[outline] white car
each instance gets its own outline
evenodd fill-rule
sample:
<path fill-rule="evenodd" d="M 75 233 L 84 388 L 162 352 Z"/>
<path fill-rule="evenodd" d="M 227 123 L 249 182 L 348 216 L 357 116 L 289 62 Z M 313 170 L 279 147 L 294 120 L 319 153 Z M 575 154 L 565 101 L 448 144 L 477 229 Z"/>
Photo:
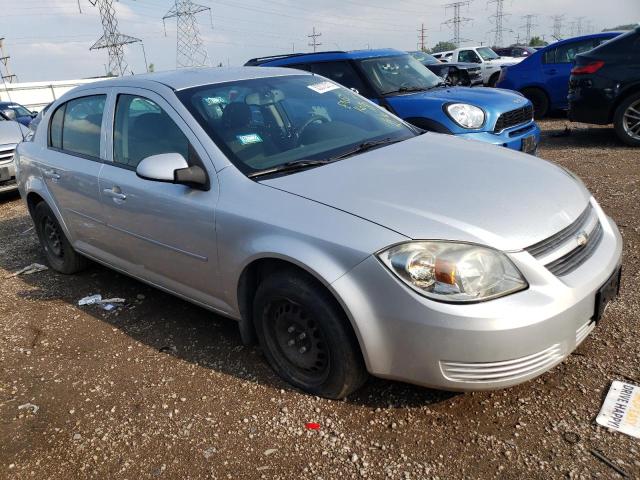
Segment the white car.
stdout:
<path fill-rule="evenodd" d="M 0 115 L 0 193 L 17 189 L 16 180 L 15 181 L 16 172 L 14 160 L 14 152 L 17 144 L 21 142 L 28 133 L 28 129 L 14 120 L 15 113 L 12 118 L 10 113 L 1 110 Z"/>
<path fill-rule="evenodd" d="M 451 52 L 439 52 L 432 55 L 436 57 L 448 62 L 458 62 L 475 63 L 480 65 L 484 84 L 493 87 L 498 81 L 502 67 L 519 63 L 524 58 L 506 57 L 502 57 L 495 53 L 490 47 L 484 46 L 478 46 L 474 47 L 467 47 L 459 48 Z"/>

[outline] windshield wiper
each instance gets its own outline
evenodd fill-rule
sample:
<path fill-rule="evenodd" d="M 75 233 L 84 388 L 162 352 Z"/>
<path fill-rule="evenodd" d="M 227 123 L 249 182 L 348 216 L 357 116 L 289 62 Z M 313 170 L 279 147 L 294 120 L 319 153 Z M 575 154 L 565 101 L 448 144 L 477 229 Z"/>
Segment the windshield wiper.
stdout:
<path fill-rule="evenodd" d="M 252 178 L 283 172 L 291 172 L 325 164 L 330 163 L 333 159 L 320 159 L 316 160 L 303 160 L 287 162 L 276 166 L 250 173 L 247 177 Z"/>
<path fill-rule="evenodd" d="M 383 93 L 383 95 L 387 95 L 397 93 L 404 93 L 422 91 L 426 90 L 430 87 L 425 87 L 413 86 L 411 87 L 401 87 L 397 90 L 389 91 Z"/>
<path fill-rule="evenodd" d="M 386 138 L 380 140 L 363 142 L 352 149 L 335 156 L 326 159 L 306 160 L 292 161 L 248 174 L 248 178 L 254 178 L 262 176 L 286 172 L 291 172 L 328 164 L 365 151 L 386 145 L 400 142 L 406 139 L 396 139 Z"/>
<path fill-rule="evenodd" d="M 330 161 L 341 159 L 357 154 L 385 145 L 401 142 L 406 139 L 397 139 L 385 138 L 385 139 L 374 141 L 367 141 L 360 144 L 351 150 L 342 153 L 336 156 L 331 157 Z"/>

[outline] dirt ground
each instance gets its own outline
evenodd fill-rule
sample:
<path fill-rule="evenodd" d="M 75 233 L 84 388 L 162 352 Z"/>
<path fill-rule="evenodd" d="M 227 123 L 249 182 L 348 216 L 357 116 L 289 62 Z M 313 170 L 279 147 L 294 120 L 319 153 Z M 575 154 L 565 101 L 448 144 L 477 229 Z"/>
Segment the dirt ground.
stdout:
<path fill-rule="evenodd" d="M 236 324 L 102 267 L 94 265 L 78 276 L 64 276 L 48 271 L 6 279 L 7 275 L 33 262 L 44 262 L 26 210 L 17 195 L 0 196 L 0 478 L 211 479 L 462 478 L 621 478 L 613 469 L 589 453 L 597 449 L 632 477 L 640 477 L 640 441 L 599 427 L 594 421 L 613 378 L 640 384 L 640 205 L 640 149 L 623 148 L 610 129 L 574 125 L 570 135 L 563 134 L 566 121 L 558 119 L 541 122 L 544 132 L 540 156 L 558 163 L 577 173 L 620 227 L 625 241 L 621 297 L 610 305 L 601 324 L 568 360 L 534 381 L 506 390 L 486 393 L 452 394 L 372 378 L 359 393 L 343 401 L 328 401 L 296 392 L 272 373 L 257 348 L 242 346 Z M 95 306 L 77 307 L 77 299 L 94 293 L 127 299 L 125 306 L 109 313 Z M 319 431 L 306 430 L 305 422 L 319 422 Z"/>

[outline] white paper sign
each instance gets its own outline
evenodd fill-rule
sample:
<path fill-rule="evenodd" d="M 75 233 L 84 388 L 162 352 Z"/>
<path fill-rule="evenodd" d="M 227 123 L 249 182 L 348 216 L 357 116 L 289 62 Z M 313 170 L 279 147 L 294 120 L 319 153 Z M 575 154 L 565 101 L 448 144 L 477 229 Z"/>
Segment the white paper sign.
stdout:
<path fill-rule="evenodd" d="M 598 424 L 640 439 L 640 387 L 618 381 L 613 381 L 609 391 L 599 414 L 596 420 Z"/>
<path fill-rule="evenodd" d="M 317 84 L 308 85 L 308 89 L 309 88 L 318 93 L 324 93 L 340 88 L 339 86 L 331 82 L 326 81 L 326 82 L 317 83 Z"/>

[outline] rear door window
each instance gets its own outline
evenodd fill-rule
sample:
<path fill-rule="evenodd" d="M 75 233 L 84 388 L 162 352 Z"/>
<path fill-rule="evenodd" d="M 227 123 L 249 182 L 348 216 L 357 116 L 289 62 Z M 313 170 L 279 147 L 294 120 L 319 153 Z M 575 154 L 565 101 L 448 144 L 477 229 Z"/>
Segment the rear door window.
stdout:
<path fill-rule="evenodd" d="M 99 159 L 100 155 L 101 128 L 103 115 L 106 99 L 106 95 L 95 95 L 79 98 L 68 101 L 65 106 L 62 130 L 62 150 L 69 153 Z"/>
<path fill-rule="evenodd" d="M 544 55 L 544 63 L 548 64 L 555 63 L 572 63 L 574 60 L 576 55 L 591 50 L 607 40 L 606 38 L 594 38 L 590 39 L 573 42 L 562 45 L 548 51 Z"/>

